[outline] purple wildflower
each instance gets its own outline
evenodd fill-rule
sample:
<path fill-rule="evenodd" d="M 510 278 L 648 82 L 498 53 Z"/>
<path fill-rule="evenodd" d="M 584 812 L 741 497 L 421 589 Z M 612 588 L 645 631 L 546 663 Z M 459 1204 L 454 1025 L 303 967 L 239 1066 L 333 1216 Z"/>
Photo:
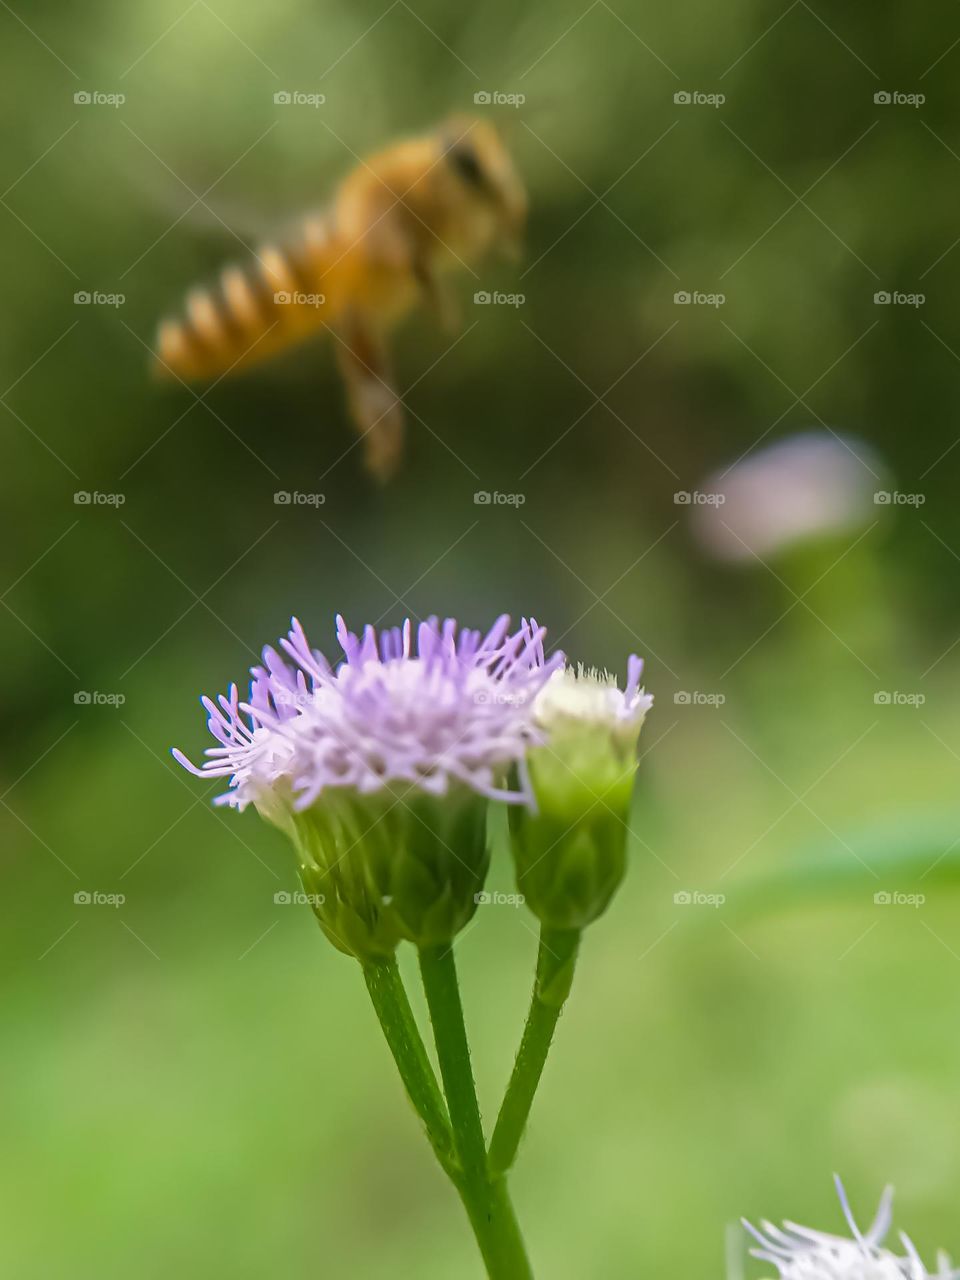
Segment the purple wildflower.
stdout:
<path fill-rule="evenodd" d="M 335 667 L 310 645 L 297 619 L 277 649 L 265 648 L 262 665 L 252 668 L 249 701 L 241 701 L 235 685 L 217 699 L 203 698 L 210 731 L 218 743 L 199 769 L 176 749 L 174 758 L 199 777 L 229 777 L 229 790 L 216 801 L 242 809 L 251 801 L 268 817 L 310 807 L 326 788 L 349 788 L 366 795 L 398 782 L 438 796 L 457 783 L 483 795 L 512 802 L 529 802 L 529 789 L 510 790 L 502 783 L 507 768 L 521 760 L 528 746 L 542 739 L 533 721 L 533 702 L 538 692 L 563 662 L 562 654 L 543 660 L 543 629 L 527 625 L 510 635 L 508 618 L 502 615 L 487 633 L 459 628 L 453 619 L 430 618 L 414 629 L 410 621 L 379 633 L 370 625 L 357 637 L 338 616 L 337 634 L 345 658 Z"/>

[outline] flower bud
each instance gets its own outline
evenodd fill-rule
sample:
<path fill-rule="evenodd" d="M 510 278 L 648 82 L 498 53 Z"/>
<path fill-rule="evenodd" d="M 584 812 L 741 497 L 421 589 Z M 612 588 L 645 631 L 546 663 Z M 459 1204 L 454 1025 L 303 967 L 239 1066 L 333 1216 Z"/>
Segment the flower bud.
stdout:
<path fill-rule="evenodd" d="M 619 691 L 613 676 L 571 667 L 554 673 L 534 702 L 534 720 L 547 739 L 528 751 L 525 764 L 536 808 L 512 808 L 509 816 L 511 840 L 519 890 L 542 923 L 552 929 L 582 929 L 605 911 L 624 874 L 628 832 L 627 821 L 637 766 L 637 744 L 641 726 L 653 700 L 638 686 L 643 663 L 631 656 L 626 691 Z"/>

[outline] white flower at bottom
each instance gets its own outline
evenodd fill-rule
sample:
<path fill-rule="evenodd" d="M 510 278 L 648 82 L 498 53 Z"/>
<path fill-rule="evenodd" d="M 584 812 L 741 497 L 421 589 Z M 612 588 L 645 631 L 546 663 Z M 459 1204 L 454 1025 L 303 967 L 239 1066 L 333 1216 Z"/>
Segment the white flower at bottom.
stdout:
<path fill-rule="evenodd" d="M 875 1218 L 866 1233 L 860 1231 L 853 1216 L 841 1180 L 835 1177 L 836 1187 L 852 1238 L 842 1237 L 800 1226 L 787 1220 L 781 1228 L 762 1220 L 759 1231 L 744 1218 L 744 1225 L 762 1247 L 751 1250 L 752 1256 L 776 1265 L 781 1280 L 935 1280 L 952 1280 L 959 1274 L 953 1270 L 949 1258 L 942 1252 L 938 1257 L 938 1270 L 929 1273 L 909 1238 L 901 1233 L 899 1237 L 905 1253 L 899 1255 L 881 1245 L 891 1227 L 893 1190 L 890 1185 L 884 1190 Z"/>

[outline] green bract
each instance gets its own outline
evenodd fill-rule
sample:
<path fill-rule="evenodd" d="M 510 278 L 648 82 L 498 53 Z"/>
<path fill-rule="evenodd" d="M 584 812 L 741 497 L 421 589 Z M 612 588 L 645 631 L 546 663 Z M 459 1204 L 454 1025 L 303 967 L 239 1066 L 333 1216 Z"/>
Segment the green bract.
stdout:
<path fill-rule="evenodd" d="M 294 839 L 301 861 L 300 876 L 325 935 L 341 950 L 363 961 L 391 955 L 402 938 L 422 947 L 448 944 L 472 917 L 489 868 L 486 828 L 487 799 L 464 786 L 452 786 L 444 796 L 432 796 L 414 787 L 394 785 L 364 796 L 349 788 L 327 790 L 320 802 L 294 815 Z"/>

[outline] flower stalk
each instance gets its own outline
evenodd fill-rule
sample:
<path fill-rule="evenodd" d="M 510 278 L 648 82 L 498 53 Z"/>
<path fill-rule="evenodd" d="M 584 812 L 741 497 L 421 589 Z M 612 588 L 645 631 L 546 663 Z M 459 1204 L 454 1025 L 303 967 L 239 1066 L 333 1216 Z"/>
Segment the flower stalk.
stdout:
<path fill-rule="evenodd" d="M 492 1136 L 489 1153 L 489 1167 L 494 1176 L 506 1173 L 514 1163 L 540 1081 L 559 1017 L 571 988 L 580 940 L 579 930 L 557 930 L 542 926 L 534 989 L 527 1020 L 511 1077 Z"/>
<path fill-rule="evenodd" d="M 533 1276 L 504 1179 L 490 1177 L 480 1111 L 474 1081 L 453 950 L 451 946 L 420 949 L 420 965 L 453 1132 L 460 1173 L 457 1185 L 491 1280 L 532 1280 Z"/>
<path fill-rule="evenodd" d="M 451 1177 L 456 1173 L 454 1146 L 447 1108 L 422 1041 L 395 958 L 368 963 L 363 966 L 364 979 L 375 1011 L 410 1101 L 422 1122 L 428 1139 L 439 1163 Z"/>

